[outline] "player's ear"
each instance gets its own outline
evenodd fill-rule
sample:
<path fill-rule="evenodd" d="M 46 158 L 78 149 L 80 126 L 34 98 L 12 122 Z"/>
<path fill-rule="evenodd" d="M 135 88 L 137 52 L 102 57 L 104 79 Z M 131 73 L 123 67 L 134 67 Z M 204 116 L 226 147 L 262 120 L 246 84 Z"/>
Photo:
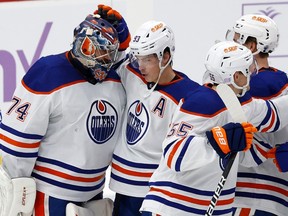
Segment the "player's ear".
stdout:
<path fill-rule="evenodd" d="M 239 77 L 239 72 L 235 72 L 233 75 L 234 81 L 237 81 Z"/>
<path fill-rule="evenodd" d="M 163 65 L 166 65 L 169 60 L 171 56 L 170 52 L 167 50 L 168 51 L 165 50 L 163 55 L 162 62 Z"/>
<path fill-rule="evenodd" d="M 249 49 L 250 49 L 252 53 L 256 52 L 257 50 L 257 45 L 256 41 L 250 41 L 246 43 L 245 46 Z"/>

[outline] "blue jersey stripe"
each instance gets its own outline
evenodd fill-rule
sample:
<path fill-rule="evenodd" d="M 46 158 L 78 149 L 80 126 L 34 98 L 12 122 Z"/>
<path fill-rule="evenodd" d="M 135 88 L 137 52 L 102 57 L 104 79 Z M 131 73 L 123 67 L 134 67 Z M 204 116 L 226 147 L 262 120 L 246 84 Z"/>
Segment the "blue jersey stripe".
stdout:
<path fill-rule="evenodd" d="M 149 182 L 149 185 L 152 186 L 161 187 L 161 186 L 165 187 L 169 187 L 177 189 L 177 190 L 181 190 L 186 192 L 193 193 L 198 195 L 212 197 L 214 193 L 214 191 L 205 191 L 194 188 L 189 187 L 182 185 L 167 181 L 159 181 L 155 182 Z M 222 191 L 221 194 L 224 195 L 229 195 L 234 193 L 235 192 L 235 188 L 231 188 L 233 189 L 227 189 Z"/>
<path fill-rule="evenodd" d="M 124 178 L 121 177 L 112 173 L 111 176 L 111 178 L 116 180 L 116 181 L 131 185 L 140 186 L 148 186 L 148 181 L 137 181 Z"/>
<path fill-rule="evenodd" d="M 288 181 L 272 176 L 262 174 L 250 173 L 243 172 L 239 172 L 238 175 L 238 177 L 249 178 L 255 178 L 269 181 L 278 183 L 279 184 L 283 184 L 286 188 L 288 184 Z"/>
<path fill-rule="evenodd" d="M 16 136 L 27 139 L 41 140 L 43 137 L 42 135 L 34 134 L 29 134 L 20 132 L 2 123 L 1 125 L 0 123 L 0 128 L 3 130 L 8 132 Z"/>
<path fill-rule="evenodd" d="M 16 157 L 29 158 L 36 158 L 38 156 L 38 152 L 30 152 L 28 153 L 15 151 L 2 145 L 1 143 L 0 145 L 0 149 L 8 154 L 12 155 Z"/>
<path fill-rule="evenodd" d="M 179 209 L 183 211 L 200 215 L 205 215 L 206 211 L 207 210 L 202 210 L 190 207 L 189 207 L 186 205 L 181 204 L 176 202 L 172 202 L 171 200 L 168 200 L 164 198 L 154 195 L 147 195 L 144 199 L 156 201 L 162 203 L 171 207 Z M 232 208 L 228 208 L 230 209 L 219 210 L 215 210 L 213 211 L 213 215 L 220 215 L 227 214 L 232 212 Z M 207 207 L 208 209 L 208 206 Z"/>
<path fill-rule="evenodd" d="M 150 169 L 156 169 L 158 166 L 158 164 L 149 164 L 137 163 L 129 161 L 114 154 L 113 155 L 113 159 L 114 159 L 119 162 L 123 164 L 127 165 L 131 167 L 139 168 Z"/>
<path fill-rule="evenodd" d="M 65 188 L 71 190 L 87 192 L 93 191 L 98 189 L 103 186 L 104 182 L 105 184 L 105 179 L 104 179 L 98 184 L 94 186 L 79 186 L 65 183 L 48 178 L 33 172 L 32 175 L 35 178 L 53 185 L 57 186 L 61 188 Z"/>
<path fill-rule="evenodd" d="M 180 167 L 184 156 L 185 155 L 191 141 L 194 137 L 195 136 L 189 136 L 189 137 L 184 144 L 184 145 L 178 157 L 176 162 L 175 169 L 176 171 L 180 171 Z"/>
<path fill-rule="evenodd" d="M 239 197 L 247 197 L 255 199 L 261 199 L 273 201 L 285 206 L 288 207 L 288 202 L 284 199 L 282 199 L 278 197 L 268 194 L 258 193 L 253 192 L 253 193 L 246 192 L 242 192 L 236 191 L 235 195 Z"/>
<path fill-rule="evenodd" d="M 64 168 L 68 170 L 70 170 L 77 173 L 88 174 L 96 174 L 100 173 L 104 171 L 108 168 L 108 166 L 98 169 L 91 169 L 87 170 L 81 169 L 77 167 L 64 163 L 60 161 L 43 157 L 38 157 L 37 161 L 42 162 L 43 162 L 54 165 Z"/>

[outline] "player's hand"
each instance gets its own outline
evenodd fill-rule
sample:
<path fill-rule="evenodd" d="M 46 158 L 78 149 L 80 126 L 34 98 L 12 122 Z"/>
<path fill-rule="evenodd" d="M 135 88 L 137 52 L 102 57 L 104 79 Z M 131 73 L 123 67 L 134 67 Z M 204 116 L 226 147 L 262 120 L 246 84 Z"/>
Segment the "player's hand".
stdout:
<path fill-rule="evenodd" d="M 253 133 L 258 131 L 257 130 L 252 124 L 246 122 L 246 123 L 239 124 L 241 123 L 229 123 L 221 127 L 219 126 L 212 128 L 212 130 L 206 132 L 206 135 L 211 145 L 221 158 L 224 158 L 228 153 L 233 152 L 245 151 L 247 150 L 251 147 L 253 138 Z"/>
<path fill-rule="evenodd" d="M 94 14 L 98 14 L 102 17 L 101 18 L 106 20 L 113 25 L 113 26 L 116 30 L 117 31 L 120 43 L 119 51 L 123 51 L 127 49 L 131 40 L 131 37 L 128 26 L 127 26 L 126 22 L 122 16 L 119 12 L 113 9 L 109 6 L 101 4 L 100 5 L 99 3 L 98 8 L 94 13 Z"/>
<path fill-rule="evenodd" d="M 267 158 L 272 158 L 274 163 L 280 172 L 287 172 L 288 170 L 288 143 L 283 143 L 285 144 L 281 144 L 276 147 L 272 148 L 267 154 Z"/>

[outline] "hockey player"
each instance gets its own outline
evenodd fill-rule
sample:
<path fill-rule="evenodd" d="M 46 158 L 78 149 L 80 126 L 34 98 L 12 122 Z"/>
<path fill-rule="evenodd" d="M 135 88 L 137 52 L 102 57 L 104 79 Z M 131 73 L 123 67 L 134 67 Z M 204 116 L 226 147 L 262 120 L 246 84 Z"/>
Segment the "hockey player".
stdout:
<path fill-rule="evenodd" d="M 225 41 L 215 44 L 208 52 L 205 63 L 207 70 L 205 74 L 206 85 L 191 93 L 185 99 L 179 110 L 174 114 L 169 133 L 163 143 L 163 156 L 158 168 L 154 172 L 150 180 L 150 191 L 146 196 L 141 209 L 144 215 L 160 215 L 164 216 L 187 215 L 204 215 L 209 205 L 230 153 L 249 149 L 252 141 L 252 134 L 256 129 L 248 123 L 231 123 L 232 119 L 221 99 L 215 91 L 217 84 L 226 83 L 238 96 L 249 122 L 256 126 L 259 131 L 272 131 L 282 127 L 287 123 L 287 97 L 272 101 L 257 100 L 245 93 L 249 88 L 249 79 L 252 69 L 253 57 L 251 51 L 245 47 L 234 42 Z M 237 156 L 225 184 L 214 211 L 214 215 L 231 215 L 237 176 L 238 162 L 239 157 Z"/>
<path fill-rule="evenodd" d="M 269 55 L 274 51 L 278 44 L 279 34 L 278 28 L 275 22 L 270 18 L 264 15 L 254 14 L 249 14 L 241 17 L 237 20 L 230 34 L 226 35 L 235 41 L 249 48 L 252 52 L 258 68 L 258 72 L 251 76 L 250 87 L 249 93 L 255 98 L 261 98 L 266 100 L 282 96 L 288 94 L 288 79 L 286 73 L 270 66 L 268 60 Z M 288 177 L 287 173 L 280 173 L 273 163 L 273 160 L 259 157 L 255 154 L 250 154 L 259 166 L 248 168 L 240 165 L 239 170 L 234 205 L 238 207 L 235 211 L 235 215 L 247 216 L 251 215 L 258 216 L 282 216 L 287 215 L 288 209 L 288 200 L 287 196 L 288 186 Z M 278 132 L 265 134 L 261 133 L 256 133 L 253 142 L 252 153 L 260 150 L 264 153 L 269 150 L 267 157 L 276 157 L 275 161 L 281 171 L 288 171 L 288 162 L 287 158 L 288 150 L 288 144 L 282 144 L 288 142 L 288 137 L 287 133 L 288 127 Z M 275 144 L 281 144 L 276 149 Z"/>
<path fill-rule="evenodd" d="M 36 181 L 37 196 L 33 215 L 38 216 L 65 216 L 66 207 L 68 203 L 72 204 L 72 211 L 76 204 L 80 206 L 85 202 L 102 199 L 105 180 L 105 172 L 111 161 L 114 148 L 117 142 L 126 101 L 126 96 L 119 77 L 115 71 L 123 53 L 128 46 L 130 39 L 130 34 L 125 21 L 122 17 L 115 18 L 113 25 L 96 15 L 89 15 L 74 29 L 74 39 L 71 50 L 59 54 L 43 57 L 36 62 L 25 75 L 16 89 L 9 108 L 2 111 L 3 118 L 0 130 L 0 152 L 3 162 L 0 174 L 1 199 L 0 216 L 14 216 L 21 212 L 27 215 L 31 215 L 34 203 L 33 194 L 33 181 Z M 67 215 L 80 215 L 74 208 L 75 212 L 68 211 Z M 86 215 L 94 215 L 90 210 Z"/>
<path fill-rule="evenodd" d="M 119 67 L 118 72 L 127 94 L 127 104 L 125 112 L 124 122 L 120 142 L 115 149 L 113 157 L 110 187 L 116 193 L 113 216 L 133 216 L 142 215 L 139 211 L 143 200 L 149 189 L 148 182 L 150 177 L 158 165 L 162 154 L 162 142 L 164 139 L 173 115 L 181 98 L 184 98 L 187 93 L 196 89 L 199 85 L 191 80 L 183 73 L 173 69 L 172 64 L 175 48 L 174 34 L 171 28 L 162 21 L 156 21 L 152 20 L 145 23 L 139 27 L 129 45 L 131 58 Z"/>

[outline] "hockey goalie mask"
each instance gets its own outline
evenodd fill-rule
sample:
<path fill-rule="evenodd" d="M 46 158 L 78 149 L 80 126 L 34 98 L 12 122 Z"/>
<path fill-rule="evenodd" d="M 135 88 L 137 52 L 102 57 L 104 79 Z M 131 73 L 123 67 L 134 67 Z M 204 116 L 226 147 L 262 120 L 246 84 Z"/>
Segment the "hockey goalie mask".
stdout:
<path fill-rule="evenodd" d="M 205 62 L 206 71 L 203 78 L 203 83 L 221 84 L 219 83 L 232 84 L 236 88 L 242 90 L 242 94 L 238 96 L 243 96 L 246 92 L 249 85 L 250 78 L 251 72 L 255 69 L 255 65 L 253 63 L 253 56 L 250 50 L 244 46 L 234 42 L 230 41 L 224 41 L 218 43 L 211 47 L 207 54 Z M 237 72 L 242 72 L 245 77 L 247 77 L 247 83 L 243 86 L 238 86 L 234 81 L 233 75 Z"/>
<path fill-rule="evenodd" d="M 279 37 L 279 31 L 277 26 L 275 22 L 270 18 L 264 15 L 252 14 L 242 16 L 239 20 L 237 20 L 232 30 L 228 30 L 226 34 L 226 40 L 233 40 L 241 45 L 245 44 L 248 37 L 254 37 L 257 41 L 257 51 L 254 53 L 256 54 L 260 52 L 267 53 L 272 53 L 278 45 Z"/>
<path fill-rule="evenodd" d="M 115 62 L 117 58 L 118 51 L 119 45 L 118 35 L 116 31 L 112 25 L 108 22 L 101 18 L 97 15 L 88 15 L 84 21 L 80 25 L 74 29 L 74 38 L 72 52 L 75 57 L 86 67 L 91 69 L 92 74 L 96 80 L 101 81 L 107 76 L 107 72 Z M 97 71 L 102 71 L 102 74 L 97 74 Z"/>

